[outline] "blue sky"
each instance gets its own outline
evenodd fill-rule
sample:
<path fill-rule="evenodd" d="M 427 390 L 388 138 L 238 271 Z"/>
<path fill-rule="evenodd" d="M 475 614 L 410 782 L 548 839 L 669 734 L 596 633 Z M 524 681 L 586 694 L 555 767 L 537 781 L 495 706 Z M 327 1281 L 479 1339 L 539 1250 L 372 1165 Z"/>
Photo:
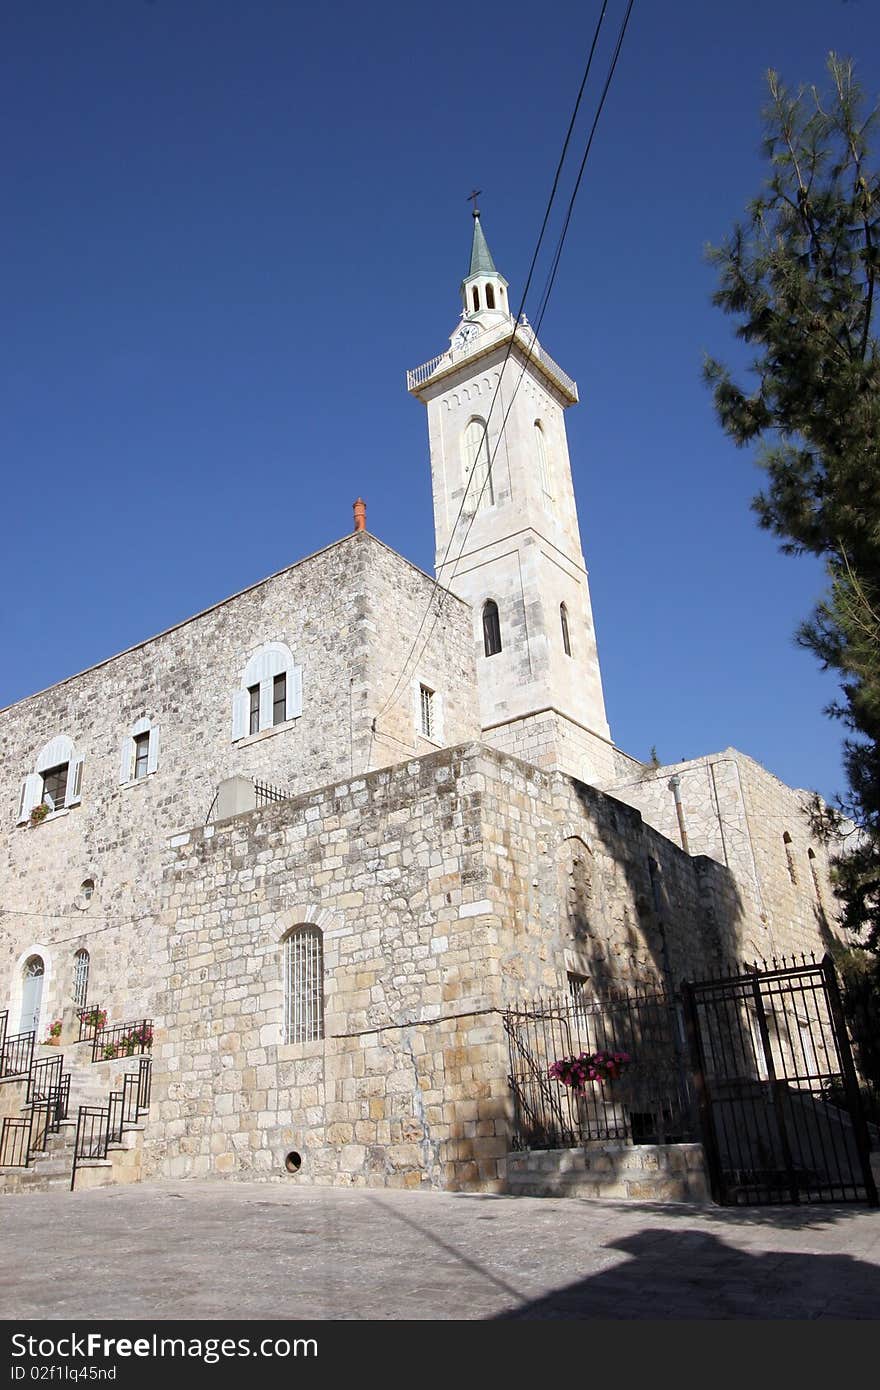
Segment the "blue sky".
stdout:
<path fill-rule="evenodd" d="M 599 3 L 351 4 L 311 7 L 271 0 L 8 0 L 1 17 L 4 214 L 0 226 L 0 439 L 5 499 L 0 612 L 0 705 L 20 698 L 178 621 L 348 532 L 353 498 L 366 496 L 370 530 L 427 570 L 433 565 L 433 539 L 425 409 L 405 394 L 404 371 L 443 350 L 457 317 L 471 234 L 467 192 L 479 185 L 488 243 L 515 296 L 521 290 L 599 7 Z M 880 11 L 870 0 L 741 0 L 737 6 L 639 0 L 591 157 L 541 338 L 579 385 L 582 403 L 568 413 L 571 452 L 612 734 L 625 750 L 670 761 L 736 744 L 787 781 L 832 794 L 840 785 L 840 729 L 821 714 L 836 687 L 791 640 L 823 583 L 817 563 L 781 556 L 748 509 L 761 475 L 720 433 L 700 371 L 705 350 L 736 362 L 732 323 L 710 306 L 713 277 L 702 250 L 727 232 L 762 179 L 759 113 L 766 67 L 775 66 L 790 83 L 821 81 L 829 49 L 854 57 L 869 98 L 880 92 Z M 623 0 L 615 0 L 597 74 L 603 74 Z"/>

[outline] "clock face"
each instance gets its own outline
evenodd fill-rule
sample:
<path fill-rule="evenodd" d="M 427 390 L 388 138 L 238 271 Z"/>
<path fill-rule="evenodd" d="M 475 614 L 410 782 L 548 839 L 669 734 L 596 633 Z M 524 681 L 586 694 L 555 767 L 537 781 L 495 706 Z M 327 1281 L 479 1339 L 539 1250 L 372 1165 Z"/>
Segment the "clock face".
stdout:
<path fill-rule="evenodd" d="M 480 330 L 477 324 L 470 322 L 465 322 L 458 330 L 451 341 L 454 348 L 461 348 L 474 339 L 479 334 Z"/>

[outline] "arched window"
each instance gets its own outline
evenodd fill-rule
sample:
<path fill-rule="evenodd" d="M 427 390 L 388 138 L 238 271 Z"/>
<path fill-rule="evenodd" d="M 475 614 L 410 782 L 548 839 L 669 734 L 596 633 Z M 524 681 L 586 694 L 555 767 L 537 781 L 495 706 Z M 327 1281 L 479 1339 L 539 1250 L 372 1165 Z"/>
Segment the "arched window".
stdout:
<path fill-rule="evenodd" d="M 157 771 L 159 750 L 159 727 L 147 718 L 138 719 L 121 741 L 119 785 L 141 780 Z"/>
<path fill-rule="evenodd" d="M 490 599 L 483 605 L 483 631 L 485 656 L 490 656 L 500 653 L 502 649 L 499 614 L 497 603 Z"/>
<path fill-rule="evenodd" d="M 485 285 L 486 305 L 489 310 L 495 310 L 495 300 L 493 287 L 489 284 Z"/>
<path fill-rule="evenodd" d="M 821 908 L 822 904 L 822 894 L 821 885 L 818 872 L 816 855 L 810 847 L 807 852 L 809 866 L 816 898 Z"/>
<path fill-rule="evenodd" d="M 535 439 L 540 481 L 543 493 L 548 497 L 552 497 L 549 468 L 544 433 L 540 421 L 535 420 L 534 425 Z"/>
<path fill-rule="evenodd" d="M 473 308 L 476 312 L 480 309 L 479 290 L 475 285 L 472 290 L 472 298 Z"/>
<path fill-rule="evenodd" d="M 34 771 L 27 776 L 21 786 L 17 824 L 27 823 L 38 806 L 45 805 L 47 810 L 44 815 L 78 804 L 81 800 L 83 757 L 77 755 L 72 740 L 65 735 L 58 735 L 43 746 L 36 760 Z"/>
<path fill-rule="evenodd" d="M 568 614 L 566 604 L 563 602 L 560 606 L 560 618 L 564 651 L 567 656 L 571 657 L 572 654 L 569 629 Z"/>
<path fill-rule="evenodd" d="M 244 669 L 240 688 L 233 698 L 233 741 L 265 730 L 298 717 L 302 714 L 302 668 L 295 665 L 291 650 L 284 643 L 272 642 L 264 645 L 252 655 Z"/>
<path fill-rule="evenodd" d="M 487 430 L 486 424 L 482 419 L 474 417 L 466 427 L 463 438 L 463 462 L 467 501 L 465 510 L 470 513 L 494 504 L 494 495 L 489 456 Z"/>
<path fill-rule="evenodd" d="M 796 867 L 792 845 L 792 841 L 789 832 L 784 832 L 783 837 L 783 842 L 785 850 L 788 871 L 791 883 L 795 886 L 798 882 L 797 878 Z"/>
<path fill-rule="evenodd" d="M 323 1038 L 323 964 L 322 933 L 318 927 L 304 925 L 295 927 L 282 939 L 284 980 L 284 1040 L 288 1043 L 308 1042 Z"/>
<path fill-rule="evenodd" d="M 38 955 L 33 955 L 26 961 L 23 971 L 23 981 L 20 1032 L 37 1031 L 39 1026 L 45 969 L 43 959 Z"/>
<path fill-rule="evenodd" d="M 588 940 L 591 931 L 592 883 L 591 853 L 586 844 L 576 836 L 565 841 L 566 907 L 569 928 L 573 936 L 580 940 Z"/>
<path fill-rule="evenodd" d="M 74 954 L 74 985 L 73 992 L 75 1005 L 79 1008 L 84 1008 L 87 1002 L 90 961 L 89 951 L 81 949 Z"/>

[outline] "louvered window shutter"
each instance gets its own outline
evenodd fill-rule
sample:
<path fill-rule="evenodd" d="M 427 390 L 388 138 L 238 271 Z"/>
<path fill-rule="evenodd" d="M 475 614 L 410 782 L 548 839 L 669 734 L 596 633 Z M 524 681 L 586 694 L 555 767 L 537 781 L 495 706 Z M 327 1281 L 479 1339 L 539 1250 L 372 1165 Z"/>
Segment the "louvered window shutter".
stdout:
<path fill-rule="evenodd" d="M 120 753 L 120 763 L 119 784 L 128 783 L 132 778 L 135 749 L 134 741 L 131 736 L 127 735 L 122 738 Z"/>
<path fill-rule="evenodd" d="M 156 772 L 158 767 L 159 747 L 159 726 L 154 726 L 150 728 L 149 736 L 147 770 L 148 774 Z"/>
<path fill-rule="evenodd" d="M 236 691 L 233 700 L 232 735 L 233 742 L 246 736 L 248 725 L 249 696 L 246 690 Z"/>
<path fill-rule="evenodd" d="M 302 667 L 298 666 L 287 669 L 287 674 L 286 690 L 286 716 L 288 720 L 298 717 L 302 714 Z"/>
<path fill-rule="evenodd" d="M 273 676 L 265 676 L 260 682 L 259 727 L 261 731 L 272 726 L 273 718 Z"/>
<path fill-rule="evenodd" d="M 80 756 L 69 762 L 65 801 L 64 805 L 68 807 L 80 803 L 81 797 L 83 766 L 84 758 Z"/>
<path fill-rule="evenodd" d="M 23 781 L 21 789 L 18 820 L 18 824 L 26 822 L 30 815 L 30 811 L 40 802 L 42 795 L 42 777 L 38 774 L 29 774 Z"/>

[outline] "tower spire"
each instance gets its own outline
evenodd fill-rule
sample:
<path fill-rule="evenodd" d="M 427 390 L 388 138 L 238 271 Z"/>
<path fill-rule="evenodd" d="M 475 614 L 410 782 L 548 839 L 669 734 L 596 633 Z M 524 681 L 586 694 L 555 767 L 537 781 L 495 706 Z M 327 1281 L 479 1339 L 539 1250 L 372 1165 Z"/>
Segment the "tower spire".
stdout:
<path fill-rule="evenodd" d="M 497 271 L 484 234 L 481 225 L 479 210 L 475 207 L 472 214 L 474 222 L 472 248 L 468 278 L 478 275 L 497 275 Z"/>
<path fill-rule="evenodd" d="M 494 327 L 509 317 L 506 292 L 509 284 L 497 270 L 482 228 L 477 200 L 480 191 L 475 189 L 469 196 L 469 201 L 473 201 L 473 234 L 469 270 L 461 286 L 464 315 L 470 319 L 477 319 L 483 327 Z"/>

